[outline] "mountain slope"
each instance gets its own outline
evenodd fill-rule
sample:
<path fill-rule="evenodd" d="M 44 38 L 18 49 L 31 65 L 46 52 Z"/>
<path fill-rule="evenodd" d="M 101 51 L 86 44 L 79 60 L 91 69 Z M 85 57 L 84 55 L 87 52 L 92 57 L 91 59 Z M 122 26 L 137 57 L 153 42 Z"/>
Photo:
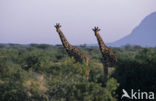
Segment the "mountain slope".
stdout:
<path fill-rule="evenodd" d="M 156 46 L 156 12 L 155 12 L 144 18 L 143 20 L 140 24 L 140 25 L 135 28 L 129 35 L 115 42 L 108 44 L 110 46 L 115 46 L 115 47 L 119 46 L 123 46 L 128 44 L 131 45 L 138 45 L 146 47 L 152 47 Z"/>

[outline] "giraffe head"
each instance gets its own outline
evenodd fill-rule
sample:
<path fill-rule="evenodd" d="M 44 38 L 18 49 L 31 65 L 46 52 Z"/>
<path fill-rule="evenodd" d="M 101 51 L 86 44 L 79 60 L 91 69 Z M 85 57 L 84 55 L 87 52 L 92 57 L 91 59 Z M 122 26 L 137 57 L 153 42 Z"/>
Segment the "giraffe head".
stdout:
<path fill-rule="evenodd" d="M 58 33 L 58 31 L 59 31 L 61 26 L 60 23 L 56 23 L 55 27 Z"/>
<path fill-rule="evenodd" d="M 99 27 L 94 27 L 92 30 L 94 31 L 95 35 L 100 31 Z"/>

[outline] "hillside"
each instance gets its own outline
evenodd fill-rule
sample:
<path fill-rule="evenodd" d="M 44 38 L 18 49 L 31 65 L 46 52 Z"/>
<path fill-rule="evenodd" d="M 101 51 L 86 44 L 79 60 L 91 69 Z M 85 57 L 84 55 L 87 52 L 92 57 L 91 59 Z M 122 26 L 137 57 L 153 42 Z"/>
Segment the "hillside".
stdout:
<path fill-rule="evenodd" d="M 112 43 L 107 44 L 110 46 L 115 46 L 115 47 L 127 45 L 127 44 L 132 45 L 138 45 L 146 47 L 152 47 L 156 46 L 156 12 L 153 13 L 144 18 L 141 22 L 128 36 L 124 37 L 121 39 Z"/>

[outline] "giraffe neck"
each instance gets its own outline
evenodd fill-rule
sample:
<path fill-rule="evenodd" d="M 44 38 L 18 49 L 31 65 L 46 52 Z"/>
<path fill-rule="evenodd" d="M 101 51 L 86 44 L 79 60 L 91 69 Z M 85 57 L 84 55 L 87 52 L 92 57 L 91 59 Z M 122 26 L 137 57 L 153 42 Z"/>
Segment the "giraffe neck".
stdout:
<path fill-rule="evenodd" d="M 68 42 L 63 33 L 59 28 L 58 32 L 63 45 L 67 51 L 68 50 L 72 47 L 71 46 L 69 42 Z"/>
<path fill-rule="evenodd" d="M 106 46 L 104 43 L 104 42 L 101 37 L 99 33 L 97 32 L 95 32 L 96 37 L 99 45 L 100 47 L 101 53 Z"/>

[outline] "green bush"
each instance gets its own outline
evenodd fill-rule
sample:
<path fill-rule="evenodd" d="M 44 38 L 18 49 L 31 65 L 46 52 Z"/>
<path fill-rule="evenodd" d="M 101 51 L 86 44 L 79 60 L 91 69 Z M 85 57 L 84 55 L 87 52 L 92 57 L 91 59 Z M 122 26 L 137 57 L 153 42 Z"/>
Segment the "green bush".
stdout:
<path fill-rule="evenodd" d="M 156 91 L 156 50 L 153 48 L 143 48 L 139 46 L 128 46 L 120 48 L 111 48 L 118 58 L 118 61 L 115 67 L 115 70 L 107 82 L 103 80 L 103 66 L 101 62 L 100 63 L 101 54 L 97 46 L 93 47 L 81 46 L 77 48 L 86 53 L 90 56 L 90 62 L 88 67 L 83 63 L 76 62 L 73 58 L 69 58 L 65 50 L 62 46 L 52 46 L 44 44 L 39 45 L 37 44 L 26 45 L 26 46 L 16 44 L 12 44 L 6 45 L 0 44 L 0 101 L 115 101 L 120 100 L 121 95 L 121 91 L 123 88 L 128 91 L 133 88 L 134 89 L 140 89 L 143 91 Z"/>

